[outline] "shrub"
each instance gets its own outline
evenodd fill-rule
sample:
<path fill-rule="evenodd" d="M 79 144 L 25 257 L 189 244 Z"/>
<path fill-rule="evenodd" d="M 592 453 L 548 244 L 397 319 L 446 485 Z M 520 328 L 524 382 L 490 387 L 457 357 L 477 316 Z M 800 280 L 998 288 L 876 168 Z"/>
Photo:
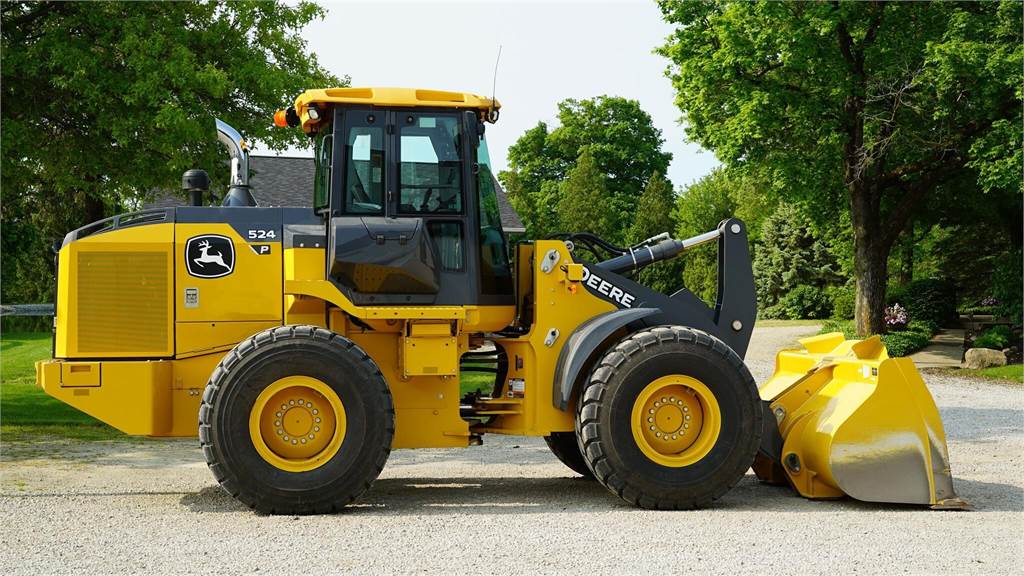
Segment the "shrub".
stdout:
<path fill-rule="evenodd" d="M 1007 318 L 1016 325 L 1021 324 L 1024 313 L 1024 282 L 1021 275 L 1022 252 L 1017 250 L 1006 253 L 995 260 L 992 281 L 992 290 L 994 298 L 1000 302 L 995 307 L 996 313 Z"/>
<path fill-rule="evenodd" d="M 995 326 L 986 331 L 974 339 L 973 346 L 980 348 L 987 348 L 1001 350 L 1007 347 L 1011 339 L 1011 332 L 1008 326 L 1001 325 Z"/>
<path fill-rule="evenodd" d="M 838 319 L 853 319 L 855 314 L 855 288 L 852 286 L 835 286 L 828 289 L 828 293 L 830 297 L 832 306 L 832 317 Z"/>
<path fill-rule="evenodd" d="M 943 280 L 933 279 L 915 280 L 904 287 L 891 290 L 888 299 L 889 304 L 898 303 L 906 308 L 910 320 L 924 320 L 932 322 L 940 326 L 953 324 L 957 319 L 955 289 L 952 284 Z"/>
<path fill-rule="evenodd" d="M 828 318 L 831 313 L 831 301 L 825 291 L 815 286 L 802 285 L 795 288 L 783 296 L 779 304 L 785 311 L 786 317 L 790 319 L 817 319 Z"/>
<path fill-rule="evenodd" d="M 852 339 L 857 338 L 856 333 L 856 324 L 851 320 L 831 320 L 825 320 L 819 333 L 822 334 L 834 332 L 839 332 L 843 333 L 844 337 L 848 339 Z"/>
<path fill-rule="evenodd" d="M 890 333 L 881 336 L 890 357 L 897 357 L 906 356 L 926 346 L 930 339 L 930 335 L 922 332 L 910 330 Z"/>
<path fill-rule="evenodd" d="M 881 337 L 890 357 L 906 356 L 926 346 L 930 340 L 931 336 L 937 331 L 937 327 L 925 321 L 912 321 L 907 326 L 906 330 L 882 335 Z M 857 339 L 855 322 L 848 320 L 828 320 L 823 323 L 820 333 L 840 332 L 848 339 Z"/>

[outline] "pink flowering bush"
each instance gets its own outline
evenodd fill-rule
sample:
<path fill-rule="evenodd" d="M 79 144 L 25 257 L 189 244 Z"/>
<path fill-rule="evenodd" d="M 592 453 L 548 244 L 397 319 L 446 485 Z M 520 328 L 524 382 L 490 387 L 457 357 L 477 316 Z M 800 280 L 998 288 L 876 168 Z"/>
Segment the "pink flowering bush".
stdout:
<path fill-rule="evenodd" d="M 906 309 L 901 306 L 897 303 L 885 309 L 885 316 L 884 320 L 886 325 L 889 330 L 904 330 L 908 324 L 908 315 Z"/>

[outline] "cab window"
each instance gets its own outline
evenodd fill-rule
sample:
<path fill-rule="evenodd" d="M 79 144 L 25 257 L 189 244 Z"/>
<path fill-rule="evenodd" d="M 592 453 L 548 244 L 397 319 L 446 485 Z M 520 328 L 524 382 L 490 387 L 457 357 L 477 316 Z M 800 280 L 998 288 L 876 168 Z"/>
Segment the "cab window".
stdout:
<path fill-rule="evenodd" d="M 344 201 L 344 212 L 350 214 L 384 215 L 384 135 L 383 122 L 377 119 L 373 113 L 350 114 L 348 119 L 344 153 L 346 158 Z"/>
<path fill-rule="evenodd" d="M 329 194 L 332 172 L 332 159 L 333 135 L 328 126 L 318 134 L 315 141 L 315 157 L 314 198 L 314 209 L 318 211 L 329 206 Z"/>
<path fill-rule="evenodd" d="M 462 189 L 462 142 L 459 119 L 456 115 L 399 113 L 398 120 L 400 134 L 399 149 L 400 158 L 399 179 L 399 214 L 461 214 L 463 210 Z"/>
<path fill-rule="evenodd" d="M 480 233 L 479 237 L 480 247 L 479 253 L 481 293 L 487 295 L 507 295 L 513 293 L 511 272 L 505 239 L 503 234 L 494 178 L 491 169 L 488 150 L 483 135 L 477 150 L 479 207 Z"/>

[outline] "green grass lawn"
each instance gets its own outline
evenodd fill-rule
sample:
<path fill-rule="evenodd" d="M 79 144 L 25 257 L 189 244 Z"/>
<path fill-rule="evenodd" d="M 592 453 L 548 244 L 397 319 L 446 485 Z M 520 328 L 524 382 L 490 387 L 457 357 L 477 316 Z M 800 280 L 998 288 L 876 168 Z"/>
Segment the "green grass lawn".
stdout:
<path fill-rule="evenodd" d="M 0 338 L 0 433 L 5 441 L 17 440 L 40 434 L 45 434 L 85 439 L 105 439 L 125 436 L 115 429 L 45 394 L 35 383 L 34 361 L 50 358 L 51 354 L 51 335 L 47 333 L 4 333 Z"/>
<path fill-rule="evenodd" d="M 977 370 L 960 369 L 955 371 L 955 374 L 963 376 L 971 376 L 1004 381 L 1009 381 L 1024 384 L 1024 365 L 1020 364 L 1014 364 L 1005 366 L 993 367 Z"/>

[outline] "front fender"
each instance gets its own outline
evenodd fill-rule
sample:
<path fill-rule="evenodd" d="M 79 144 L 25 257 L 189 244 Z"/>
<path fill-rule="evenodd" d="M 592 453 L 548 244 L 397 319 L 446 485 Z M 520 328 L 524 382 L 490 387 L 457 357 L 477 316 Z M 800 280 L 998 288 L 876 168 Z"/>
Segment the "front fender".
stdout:
<path fill-rule="evenodd" d="M 630 323 L 662 312 L 656 308 L 627 308 L 601 314 L 581 324 L 570 336 L 561 350 L 556 366 L 553 387 L 553 405 L 561 411 L 567 410 L 576 388 L 575 384 L 583 367 L 593 354 L 614 332 Z"/>

